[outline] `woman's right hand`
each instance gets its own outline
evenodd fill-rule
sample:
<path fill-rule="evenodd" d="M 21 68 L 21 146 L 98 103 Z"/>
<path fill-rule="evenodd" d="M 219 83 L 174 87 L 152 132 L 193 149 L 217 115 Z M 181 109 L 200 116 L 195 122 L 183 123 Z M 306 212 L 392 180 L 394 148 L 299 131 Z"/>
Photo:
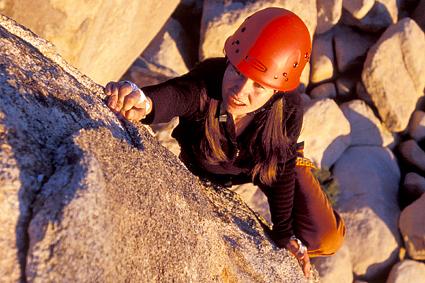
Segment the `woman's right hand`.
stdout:
<path fill-rule="evenodd" d="M 125 117 L 130 120 L 138 121 L 144 118 L 151 110 L 152 101 L 149 97 L 145 97 L 143 93 L 140 89 L 134 87 L 135 85 L 125 81 L 118 82 L 109 82 L 106 86 L 104 91 L 108 98 L 108 107 L 112 110 L 118 115 L 121 115 Z"/>
<path fill-rule="evenodd" d="M 312 280 L 312 277 L 310 269 L 311 267 L 310 259 L 308 255 L 307 250 L 302 244 L 300 241 L 295 238 L 290 238 L 285 245 L 288 250 L 300 261 L 304 275 L 308 278 L 306 279 Z"/>

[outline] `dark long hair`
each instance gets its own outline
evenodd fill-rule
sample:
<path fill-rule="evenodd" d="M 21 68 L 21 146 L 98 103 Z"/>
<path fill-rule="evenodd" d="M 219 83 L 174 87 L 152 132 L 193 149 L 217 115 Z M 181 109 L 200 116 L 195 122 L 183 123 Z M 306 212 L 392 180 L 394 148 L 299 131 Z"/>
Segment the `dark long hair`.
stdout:
<path fill-rule="evenodd" d="M 284 164 L 290 154 L 290 143 L 293 142 L 287 135 L 287 130 L 283 118 L 286 107 L 284 97 L 274 103 L 271 109 L 262 112 L 256 115 L 253 121 L 255 129 L 253 136 L 248 142 L 249 153 L 254 159 L 255 164 L 251 168 L 252 180 L 258 177 L 261 182 L 270 186 L 277 178 L 279 171 L 284 169 Z M 204 121 L 204 134 L 201 140 L 200 150 L 201 154 L 200 158 L 204 158 L 208 163 L 216 165 L 229 160 L 221 145 L 221 141 L 226 139 L 223 135 L 220 130 L 217 112 L 220 104 L 218 100 L 210 98 L 205 94 L 201 96 L 201 111 Z"/>

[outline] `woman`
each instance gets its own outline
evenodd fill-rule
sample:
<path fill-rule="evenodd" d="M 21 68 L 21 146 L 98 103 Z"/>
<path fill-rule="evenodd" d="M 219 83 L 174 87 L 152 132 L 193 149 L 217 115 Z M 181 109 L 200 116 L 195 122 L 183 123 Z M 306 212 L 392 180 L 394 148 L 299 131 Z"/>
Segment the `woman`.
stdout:
<path fill-rule="evenodd" d="M 141 120 L 145 124 L 168 122 L 174 117 L 180 117 L 179 124 L 172 134 L 181 146 L 181 159 L 194 174 L 226 186 L 250 182 L 259 186 L 267 196 L 272 216 L 274 241 L 280 247 L 285 247 L 303 262 L 303 272 L 310 279 L 310 262 L 307 250 L 300 240 L 294 237 L 292 222 L 296 183 L 295 163 L 297 154 L 297 141 L 302 125 L 303 106 L 301 98 L 296 89 L 300 82 L 300 75 L 309 59 L 311 47 L 311 39 L 307 28 L 301 19 L 291 12 L 280 8 L 267 8 L 251 15 L 225 43 L 226 58 L 208 59 L 200 63 L 187 74 L 158 85 L 145 87 L 140 90 L 134 84 L 127 82 L 109 82 L 104 91 L 109 97 L 108 106 L 117 113 L 131 120 Z"/>

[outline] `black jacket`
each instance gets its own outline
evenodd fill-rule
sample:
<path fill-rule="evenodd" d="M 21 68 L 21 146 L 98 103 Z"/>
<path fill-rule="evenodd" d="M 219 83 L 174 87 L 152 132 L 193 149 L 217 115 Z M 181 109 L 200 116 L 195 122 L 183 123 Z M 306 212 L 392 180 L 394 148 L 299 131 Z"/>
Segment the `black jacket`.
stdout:
<path fill-rule="evenodd" d="M 253 121 L 237 139 L 232 117 L 228 116 L 225 122 L 220 123 L 221 129 L 227 139 L 222 144 L 223 149 L 229 158 L 229 162 L 218 165 L 213 165 L 198 160 L 196 155 L 203 133 L 202 120 L 196 118 L 199 113 L 201 94 L 206 92 L 208 96 L 221 101 L 221 84 L 226 66 L 225 58 L 205 59 L 187 74 L 157 85 L 142 88 L 145 94 L 153 100 L 153 109 L 143 122 L 147 124 L 168 122 L 176 116 L 180 117 L 180 122 L 173 132 L 173 136 L 179 143 L 181 147 L 181 157 L 188 167 L 194 174 L 210 179 L 215 182 L 225 185 L 237 184 L 251 182 L 252 178 L 250 173 L 254 165 L 253 157 L 246 147 L 256 127 Z M 294 170 L 296 154 L 296 144 L 302 123 L 303 107 L 301 98 L 297 91 L 282 93 L 284 103 L 283 120 L 287 130 L 287 135 L 291 141 L 290 149 L 291 153 L 273 186 L 267 186 L 255 179 L 254 183 L 260 187 L 268 198 L 273 224 L 273 229 L 281 239 L 290 237 L 293 233 L 291 215 L 294 202 L 295 174 Z M 259 113 L 254 115 L 267 115 L 269 109 L 265 109 L 263 113 Z"/>

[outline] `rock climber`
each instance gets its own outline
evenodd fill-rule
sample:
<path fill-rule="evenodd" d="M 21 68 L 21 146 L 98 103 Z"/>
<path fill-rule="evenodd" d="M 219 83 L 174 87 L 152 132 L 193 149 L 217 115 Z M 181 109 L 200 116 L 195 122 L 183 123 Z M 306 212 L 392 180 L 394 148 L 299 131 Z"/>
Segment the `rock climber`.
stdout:
<path fill-rule="evenodd" d="M 295 14 L 285 9 L 272 7 L 260 10 L 246 19 L 233 35 L 227 38 L 224 45 L 225 57 L 208 59 L 199 63 L 186 74 L 159 84 L 140 88 L 129 82 L 109 82 L 104 89 L 108 98 L 108 106 L 117 114 L 132 120 L 148 124 L 169 122 L 173 117 L 179 117 L 179 123 L 172 134 L 181 147 L 180 158 L 191 172 L 199 176 L 225 186 L 251 182 L 260 187 L 267 197 L 273 222 L 272 237 L 277 246 L 287 249 L 300 260 L 305 275 L 311 279 L 310 256 L 320 256 L 333 254 L 341 246 L 345 231 L 344 223 L 330 205 L 309 169 L 297 169 L 296 164 L 299 148 L 296 143 L 302 127 L 303 109 L 302 99 L 296 89 L 300 83 L 300 76 L 310 57 L 311 51 L 311 37 L 305 23 Z"/>

